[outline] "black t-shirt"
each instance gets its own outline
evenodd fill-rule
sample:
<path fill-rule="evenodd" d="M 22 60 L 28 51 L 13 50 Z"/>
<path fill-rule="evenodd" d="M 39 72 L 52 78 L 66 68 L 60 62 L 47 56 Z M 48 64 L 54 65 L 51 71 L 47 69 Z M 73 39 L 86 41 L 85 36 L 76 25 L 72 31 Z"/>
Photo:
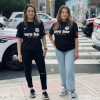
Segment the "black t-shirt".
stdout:
<path fill-rule="evenodd" d="M 68 26 L 66 22 L 61 22 L 61 28 L 57 29 L 54 29 L 54 27 L 55 23 L 54 23 L 49 32 L 51 36 L 52 35 L 54 34 L 55 38 L 55 45 L 57 49 L 62 51 L 65 52 L 69 50 L 71 50 L 75 48 L 75 38 L 78 38 L 78 27 L 76 23 L 74 22 L 73 22 L 71 27 Z"/>
<path fill-rule="evenodd" d="M 25 22 L 21 22 L 17 27 L 17 32 L 16 37 L 24 39 L 23 40 L 21 46 L 22 51 L 23 50 L 27 50 L 32 51 L 42 50 L 42 44 L 40 39 L 45 35 L 45 33 L 44 26 L 42 21 L 39 21 L 41 22 L 36 25 L 35 26 L 34 22 L 27 22 L 26 26 L 24 23 Z"/>

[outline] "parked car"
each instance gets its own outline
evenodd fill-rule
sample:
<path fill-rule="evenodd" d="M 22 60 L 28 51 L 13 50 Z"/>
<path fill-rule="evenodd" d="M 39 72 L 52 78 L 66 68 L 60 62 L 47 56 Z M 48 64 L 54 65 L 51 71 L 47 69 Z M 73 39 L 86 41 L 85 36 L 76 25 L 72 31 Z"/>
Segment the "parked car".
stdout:
<path fill-rule="evenodd" d="M 23 17 L 22 19 L 23 15 L 23 12 L 13 12 L 8 20 L 8 27 L 11 28 L 16 28 L 18 24 L 22 21 L 23 21 Z"/>
<path fill-rule="evenodd" d="M 100 50 L 100 16 L 97 16 L 99 17 L 95 19 L 94 22 L 94 30 L 92 35 L 92 39 L 93 47 L 99 50 Z"/>
<path fill-rule="evenodd" d="M 17 56 L 17 41 L 16 34 L 17 30 L 15 29 L 4 28 L 3 26 L 4 26 L 1 22 L 0 24 L 0 63 L 1 63 L 5 64 L 3 65 L 10 69 L 15 70 L 19 70 L 23 68 L 22 63 L 19 62 Z"/>
<path fill-rule="evenodd" d="M 2 16 L 0 16 L 0 23 L 2 23 L 6 28 L 8 20 L 6 17 Z"/>
<path fill-rule="evenodd" d="M 91 37 L 93 30 L 93 23 L 95 19 L 96 18 L 91 18 L 84 20 L 82 28 L 82 30 L 86 35 Z"/>
<path fill-rule="evenodd" d="M 50 29 L 53 24 L 53 23 L 57 21 L 56 18 L 54 18 L 48 15 L 49 14 L 42 13 L 38 13 L 40 20 L 42 20 L 43 21 L 45 30 L 50 30 Z"/>
<path fill-rule="evenodd" d="M 16 28 L 17 25 L 22 21 L 23 21 L 23 12 L 13 12 L 11 16 L 8 21 L 8 27 L 11 28 Z M 42 20 L 44 24 L 45 30 L 49 30 L 54 22 L 56 21 L 56 19 L 52 17 L 47 14 L 43 13 L 38 13 L 40 20 Z"/>

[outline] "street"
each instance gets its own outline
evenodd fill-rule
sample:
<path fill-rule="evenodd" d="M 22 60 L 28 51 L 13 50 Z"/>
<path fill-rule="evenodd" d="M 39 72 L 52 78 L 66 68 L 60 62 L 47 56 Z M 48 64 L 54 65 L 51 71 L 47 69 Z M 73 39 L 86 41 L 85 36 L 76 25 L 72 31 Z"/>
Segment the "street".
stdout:
<path fill-rule="evenodd" d="M 86 74 L 90 73 L 92 74 L 96 74 L 100 73 L 100 51 L 97 50 L 92 47 L 92 43 L 91 38 L 87 37 L 81 32 L 79 34 L 79 58 L 75 63 L 75 73 L 77 74 L 81 73 Z M 58 65 L 56 58 L 56 55 L 53 47 L 52 46 L 51 42 L 49 41 L 47 36 L 46 35 L 47 40 L 47 44 L 48 48 L 46 59 L 46 64 L 47 74 L 59 74 L 59 70 Z M 24 72 L 22 71 L 14 71 L 2 69 L 0 71 L 0 80 L 9 79 L 24 77 Z M 32 74 L 33 76 L 37 76 L 38 74 L 38 72 L 36 67 L 33 63 L 32 67 L 33 65 L 32 69 L 33 68 Z"/>
<path fill-rule="evenodd" d="M 99 84 L 100 80 L 100 51 L 94 49 L 92 46 L 91 38 L 87 37 L 81 32 L 79 32 L 79 58 L 76 62 L 75 60 L 75 66 L 76 84 L 76 91 L 78 95 L 79 99 L 80 100 L 100 100 L 100 88 Z M 48 85 L 49 94 L 53 95 L 53 91 L 59 91 L 59 89 L 61 89 L 60 83 L 58 63 L 57 64 L 56 56 L 54 50 L 54 49 L 51 44 L 47 36 L 46 35 L 47 40 L 48 52 L 47 51 L 46 62 L 46 66 L 48 78 Z M 14 89 L 14 85 L 16 84 L 18 85 L 19 83 L 23 85 L 21 86 L 25 88 L 25 84 L 24 86 L 25 81 L 24 76 L 24 71 L 13 71 L 5 69 L 0 69 L 0 87 L 5 94 L 5 90 L 4 92 L 3 87 L 4 86 L 8 88 L 10 83 L 11 85 L 12 83 L 12 90 L 7 89 L 10 91 L 12 91 Z M 35 85 L 35 87 L 39 92 L 38 96 L 39 95 L 41 90 L 40 89 L 40 84 L 39 86 L 39 90 L 37 83 L 39 80 L 39 78 L 37 82 L 38 72 L 36 67 L 33 63 L 32 68 L 33 68 L 32 72 L 33 78 L 34 76 L 33 82 Z M 1 98 L 0 100 L 9 100 L 7 99 L 3 99 L 3 95 L 4 97 L 3 93 L 0 97 Z M 5 98 L 8 98 L 6 97 L 10 95 L 5 95 Z M 10 97 L 10 100 L 18 100 L 16 99 L 11 99 Z M 28 96 L 26 96 L 27 99 L 24 100 L 27 100 L 28 100 L 28 98 Z M 60 99 L 63 100 L 67 100 L 67 99 Z M 26 94 L 25 90 L 28 91 L 25 89 L 24 90 L 24 91 Z M 23 100 L 25 99 L 19 99 L 19 100 Z M 34 79 L 36 80 L 34 83 Z M 41 99 L 37 99 L 35 100 L 39 100 Z M 50 100 L 54 100 L 56 99 L 52 99 Z M 54 81 L 55 83 L 55 84 L 53 83 Z M 71 100 L 69 98 L 68 100 Z M 51 86 L 54 85 L 56 86 Z M 18 89 L 17 87 L 16 89 Z M 49 80 L 50 79 L 52 80 Z"/>

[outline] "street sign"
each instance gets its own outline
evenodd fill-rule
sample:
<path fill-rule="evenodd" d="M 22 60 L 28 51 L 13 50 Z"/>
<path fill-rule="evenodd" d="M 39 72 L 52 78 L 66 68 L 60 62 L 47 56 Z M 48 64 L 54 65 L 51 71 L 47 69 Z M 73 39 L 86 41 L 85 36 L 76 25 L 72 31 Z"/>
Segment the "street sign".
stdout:
<path fill-rule="evenodd" d="M 88 4 L 90 4 L 90 0 L 88 0 Z"/>
<path fill-rule="evenodd" d="M 51 4 L 52 0 L 49 0 L 50 4 L 50 8 L 51 8 Z"/>

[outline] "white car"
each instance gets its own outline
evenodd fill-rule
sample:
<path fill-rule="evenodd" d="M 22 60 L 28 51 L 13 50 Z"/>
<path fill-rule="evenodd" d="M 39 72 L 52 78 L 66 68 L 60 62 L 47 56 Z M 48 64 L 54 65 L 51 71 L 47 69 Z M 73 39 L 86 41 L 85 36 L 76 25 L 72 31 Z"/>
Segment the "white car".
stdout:
<path fill-rule="evenodd" d="M 0 22 L 0 63 L 2 63 L 7 67 L 10 69 L 15 70 L 19 70 L 23 68 L 22 63 L 18 62 L 17 51 L 17 41 L 16 34 L 17 30 L 15 29 L 4 28 L 2 24 Z"/>
<path fill-rule="evenodd" d="M 94 30 L 92 34 L 92 39 L 93 47 L 100 50 L 100 16 L 98 16 L 94 21 Z"/>
<path fill-rule="evenodd" d="M 8 27 L 11 28 L 16 28 L 17 25 L 22 21 L 23 21 L 23 12 L 13 12 L 11 16 L 8 21 Z M 56 22 L 56 19 L 51 17 L 51 16 L 48 15 L 44 13 L 38 13 L 40 20 L 42 20 L 44 24 L 45 30 L 49 30 L 54 22 Z"/>
<path fill-rule="evenodd" d="M 40 20 L 42 20 L 44 24 L 44 27 L 46 31 L 49 31 L 51 27 L 53 24 L 54 23 L 57 21 L 56 18 L 54 18 L 48 15 L 49 14 L 42 13 L 38 13 Z"/>
<path fill-rule="evenodd" d="M 8 20 L 6 17 L 2 16 L 0 16 L 0 23 L 2 23 L 6 28 Z"/>

